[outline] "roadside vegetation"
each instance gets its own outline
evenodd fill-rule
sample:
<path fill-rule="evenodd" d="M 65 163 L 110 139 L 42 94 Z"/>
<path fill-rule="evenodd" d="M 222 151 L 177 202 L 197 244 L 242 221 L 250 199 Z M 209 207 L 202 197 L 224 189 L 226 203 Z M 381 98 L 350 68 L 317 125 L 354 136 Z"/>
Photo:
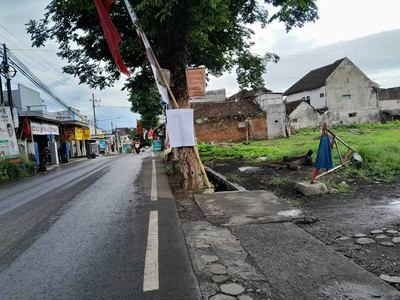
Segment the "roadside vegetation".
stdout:
<path fill-rule="evenodd" d="M 360 176 L 365 180 L 370 181 L 393 181 L 400 172 L 400 121 L 396 121 L 385 124 L 370 124 L 338 126 L 329 129 L 333 132 L 361 155 L 363 162 L 361 166 L 357 166 L 350 164 L 345 168 L 346 172 Z M 257 141 L 246 143 L 199 143 L 199 151 L 203 162 L 208 162 L 214 160 L 244 159 L 258 161 L 257 158 L 262 157 L 266 157 L 265 162 L 282 161 L 283 156 L 306 154 L 309 149 L 313 150 L 313 160 L 315 161 L 319 144 L 319 138 L 321 134 L 321 129 L 304 129 L 295 132 L 290 138 L 285 138 L 274 140 Z M 332 152 L 335 165 L 339 164 L 339 160 L 335 146 Z M 338 142 L 342 158 L 346 153 L 348 149 Z"/>
<path fill-rule="evenodd" d="M 0 162 L 0 184 L 21 178 L 30 176 L 37 172 L 37 170 L 38 166 L 37 166 L 36 162 L 31 161 L 24 158 L 22 158 L 21 162 L 3 161 Z"/>

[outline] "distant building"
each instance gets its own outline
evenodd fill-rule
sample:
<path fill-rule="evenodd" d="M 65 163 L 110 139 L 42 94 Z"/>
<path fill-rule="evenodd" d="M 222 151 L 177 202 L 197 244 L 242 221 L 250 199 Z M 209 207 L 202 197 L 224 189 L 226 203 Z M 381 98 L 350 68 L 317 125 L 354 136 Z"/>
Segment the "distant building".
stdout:
<path fill-rule="evenodd" d="M 282 104 L 283 102 L 283 95 L 282 93 L 274 92 L 266 88 L 262 88 L 255 90 L 255 89 L 248 91 L 242 91 L 235 94 L 226 99 L 231 101 L 235 100 L 250 99 L 254 99 L 260 106 L 263 111 L 267 111 L 268 104 L 269 105 Z"/>
<path fill-rule="evenodd" d="M 394 88 L 380 89 L 379 92 L 379 107 L 381 111 L 382 115 L 382 121 L 389 121 L 400 120 L 400 87 L 392 87 Z"/>
<path fill-rule="evenodd" d="M 190 103 L 199 103 L 206 102 L 225 101 L 226 99 L 226 90 L 224 89 L 219 89 L 215 90 L 212 90 L 206 91 L 206 95 L 205 98 L 195 99 L 190 99 Z"/>
<path fill-rule="evenodd" d="M 380 114 L 378 104 L 378 91 L 379 85 L 374 82 L 370 79 L 355 65 L 346 57 L 331 64 L 311 71 L 298 81 L 286 91 L 283 94 L 286 98 L 288 104 L 294 101 L 302 100 L 305 101 L 315 109 L 321 109 L 325 110 L 326 117 L 325 119 L 328 125 L 374 123 L 380 122 Z"/>
<path fill-rule="evenodd" d="M 196 137 L 201 141 L 242 141 L 247 139 L 254 140 L 267 139 L 266 114 L 253 99 L 244 99 L 240 101 L 222 101 L 214 102 L 192 103 L 191 107 L 194 111 L 194 122 Z"/>

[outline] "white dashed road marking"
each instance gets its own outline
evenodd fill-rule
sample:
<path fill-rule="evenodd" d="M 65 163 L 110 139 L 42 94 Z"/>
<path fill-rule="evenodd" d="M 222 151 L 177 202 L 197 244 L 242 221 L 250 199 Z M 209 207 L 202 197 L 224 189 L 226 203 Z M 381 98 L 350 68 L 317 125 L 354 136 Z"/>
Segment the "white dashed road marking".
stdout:
<path fill-rule="evenodd" d="M 145 264 L 143 286 L 143 291 L 151 291 L 159 289 L 159 277 L 158 254 L 158 211 L 150 211 L 149 223 L 147 247 L 145 260 Z"/>
<path fill-rule="evenodd" d="M 152 160 L 152 176 L 151 193 L 151 201 L 157 201 L 157 184 L 156 169 L 155 160 Z"/>

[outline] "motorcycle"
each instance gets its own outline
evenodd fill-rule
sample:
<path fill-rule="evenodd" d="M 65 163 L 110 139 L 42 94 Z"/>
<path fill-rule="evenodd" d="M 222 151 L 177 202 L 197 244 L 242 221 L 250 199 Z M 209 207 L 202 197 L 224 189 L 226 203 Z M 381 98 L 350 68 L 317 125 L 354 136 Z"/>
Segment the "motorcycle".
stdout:
<path fill-rule="evenodd" d="M 134 146 L 136 153 L 139 154 L 140 152 L 140 146 L 137 142 Z"/>

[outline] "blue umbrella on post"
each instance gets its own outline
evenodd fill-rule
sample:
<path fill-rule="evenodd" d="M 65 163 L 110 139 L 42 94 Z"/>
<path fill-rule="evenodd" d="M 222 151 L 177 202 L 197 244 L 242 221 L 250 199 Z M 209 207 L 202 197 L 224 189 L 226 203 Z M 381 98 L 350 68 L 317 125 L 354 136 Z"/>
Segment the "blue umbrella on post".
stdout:
<path fill-rule="evenodd" d="M 318 151 L 313 174 L 311 181 L 312 184 L 314 182 L 319 170 L 324 169 L 328 170 L 333 168 L 332 151 L 332 146 L 330 141 L 329 136 L 326 131 L 327 127 L 326 123 L 324 123 Z"/>

